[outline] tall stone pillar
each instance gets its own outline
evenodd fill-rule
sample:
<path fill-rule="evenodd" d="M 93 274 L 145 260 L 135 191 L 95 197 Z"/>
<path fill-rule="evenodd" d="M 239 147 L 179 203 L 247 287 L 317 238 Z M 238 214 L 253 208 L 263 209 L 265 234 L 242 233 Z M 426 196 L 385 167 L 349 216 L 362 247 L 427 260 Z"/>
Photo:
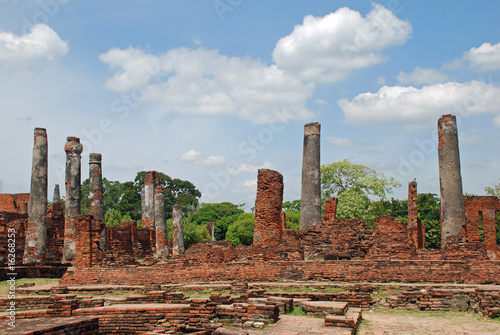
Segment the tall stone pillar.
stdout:
<path fill-rule="evenodd" d="M 418 223 L 417 200 L 417 181 L 413 181 L 408 183 L 408 220 L 407 225 L 409 237 L 412 239 L 416 247 L 418 248 Z"/>
<path fill-rule="evenodd" d="M 25 264 L 42 263 L 46 249 L 47 231 L 47 201 L 48 179 L 47 175 L 48 167 L 48 145 L 46 129 L 40 128 L 35 128 L 34 133 L 34 143 L 32 163 L 31 186 L 28 213 L 28 222 L 26 228 L 25 251 L 24 249 L 23 261 Z"/>
<path fill-rule="evenodd" d="M 442 245 L 443 247 L 451 236 L 457 236 L 461 234 L 463 227 L 466 223 L 460 164 L 457 127 L 456 122 L 456 117 L 452 115 L 443 115 L 438 121 L 438 147 L 439 169 L 440 182 L 441 204 L 441 221 Z"/>
<path fill-rule="evenodd" d="M 321 125 L 317 122 L 309 123 L 304 126 L 303 164 L 302 169 L 301 202 L 300 229 L 304 229 L 315 224 L 321 220 L 321 193 L 320 170 L 320 131 Z"/>
<path fill-rule="evenodd" d="M 89 187 L 90 209 L 90 214 L 94 216 L 94 218 L 100 220 L 104 222 L 104 210 L 103 193 L 102 170 L 102 155 L 98 153 L 89 153 Z"/>
<path fill-rule="evenodd" d="M 155 187 L 154 197 L 155 196 L 154 206 L 155 206 L 154 218 L 156 235 L 156 257 L 164 259 L 168 257 L 168 239 L 166 221 L 165 202 L 163 189 L 163 185 L 160 184 Z"/>
<path fill-rule="evenodd" d="M 53 203 L 60 203 L 61 201 L 60 193 L 60 189 L 59 184 L 55 184 L 54 191 L 53 199 Z"/>
<path fill-rule="evenodd" d="M 93 215 L 94 219 L 105 223 L 103 190 L 102 173 L 102 155 L 98 153 L 89 153 L 89 187 L 90 209 L 90 214 Z M 105 227 L 102 232 L 101 236 L 99 240 L 99 246 L 100 250 L 106 250 L 106 233 L 107 231 Z"/>
<path fill-rule="evenodd" d="M 255 214 L 254 229 L 253 244 L 261 243 L 272 244 L 277 244 L 281 243 L 283 230 L 281 212 L 282 214 L 283 190 L 283 176 L 277 171 L 266 169 L 259 169 L 257 180 L 257 193 L 255 207 Z"/>
<path fill-rule="evenodd" d="M 143 187 L 141 191 L 142 209 L 142 226 L 145 228 L 154 228 L 155 224 L 154 213 L 155 215 L 155 204 L 154 206 L 155 195 L 154 197 L 155 186 L 157 182 L 158 176 L 156 171 L 147 171 L 145 177 L 145 179 Z"/>
<path fill-rule="evenodd" d="M 182 206 L 177 204 L 173 205 L 173 241 L 172 256 L 176 256 L 183 255 L 185 250 L 184 249 L 183 221 L 182 220 Z"/>
<path fill-rule="evenodd" d="M 80 214 L 81 206 L 81 155 L 83 148 L 79 138 L 75 137 L 68 137 L 65 145 L 66 157 L 66 178 L 65 221 L 64 248 L 63 253 L 63 262 L 67 263 L 74 261 L 76 249 L 76 235 L 75 218 Z"/>

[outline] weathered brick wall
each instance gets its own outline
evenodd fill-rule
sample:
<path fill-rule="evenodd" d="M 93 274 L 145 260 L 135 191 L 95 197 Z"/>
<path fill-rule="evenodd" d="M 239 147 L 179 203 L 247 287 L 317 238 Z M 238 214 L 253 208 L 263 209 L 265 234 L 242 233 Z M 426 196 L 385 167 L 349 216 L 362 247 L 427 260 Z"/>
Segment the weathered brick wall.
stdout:
<path fill-rule="evenodd" d="M 332 198 L 328 199 L 325 200 L 324 213 L 323 220 L 326 221 L 332 221 L 336 219 L 337 200 L 336 196 Z"/>
<path fill-rule="evenodd" d="M 27 214 L 28 212 L 29 199 L 30 195 L 29 193 L 21 193 L 19 194 L 0 194 L 0 211 L 22 214 Z"/>
<path fill-rule="evenodd" d="M 47 245 L 45 258 L 48 263 L 57 263 L 61 262 L 63 253 L 64 239 L 64 215 L 62 206 L 60 202 L 49 204 L 47 211 Z"/>
<path fill-rule="evenodd" d="M 495 216 L 496 212 L 500 211 L 500 202 L 497 196 L 465 196 L 464 201 L 467 220 L 466 231 L 466 235 L 472 242 L 479 242 L 479 228 L 478 224 L 480 215 L 482 215 L 482 223 L 485 248 L 490 251 L 497 253 L 497 256 L 500 256 L 499 249 L 496 239 L 496 235 Z"/>
<path fill-rule="evenodd" d="M 78 233 L 76 237 L 76 252 L 74 266 L 77 267 L 89 267 L 98 264 L 102 261 L 102 253 L 99 249 L 99 241 L 105 225 L 102 221 L 94 219 L 92 215 L 83 215 L 75 217 L 75 226 Z"/>
<path fill-rule="evenodd" d="M 435 261 L 413 260 L 351 260 L 349 261 L 267 261 L 190 264 L 186 264 L 180 261 L 170 261 L 164 264 L 157 264 L 153 267 L 122 267 L 69 269 L 61 280 L 61 284 L 68 285 L 101 284 L 133 284 L 156 283 L 180 283 L 202 281 L 233 280 L 250 281 L 314 280 L 385 282 L 397 281 L 402 282 L 448 282 L 471 283 L 499 283 L 500 273 L 500 261 L 468 260 L 453 261 L 449 260 Z"/>
<path fill-rule="evenodd" d="M 375 219 L 375 232 L 370 242 L 371 246 L 367 253 L 367 257 L 373 259 L 415 259 L 417 256 L 416 249 L 412 239 L 408 237 L 408 230 L 404 223 L 390 216 L 380 216 Z"/>
<path fill-rule="evenodd" d="M 280 243 L 282 238 L 282 217 L 281 219 L 283 196 L 283 177 L 279 172 L 267 169 L 259 169 L 257 180 L 257 193 L 255 205 L 254 235 L 253 244 L 266 244 L 271 245 Z"/>
<path fill-rule="evenodd" d="M 370 246 L 369 242 L 373 232 L 363 221 L 356 219 L 348 220 L 322 221 L 300 232 L 301 245 L 303 246 L 305 259 L 321 259 L 331 257 L 331 259 L 344 258 L 354 259 L 355 258 L 364 258 Z"/>
<path fill-rule="evenodd" d="M 28 216 L 27 214 L 21 214 L 9 212 L 0 212 L 0 264 L 7 266 L 8 261 L 7 257 L 9 253 L 8 250 L 9 236 L 9 229 L 13 229 L 15 232 L 15 260 L 16 266 L 22 265 L 25 246 L 25 227 L 27 222 Z"/>

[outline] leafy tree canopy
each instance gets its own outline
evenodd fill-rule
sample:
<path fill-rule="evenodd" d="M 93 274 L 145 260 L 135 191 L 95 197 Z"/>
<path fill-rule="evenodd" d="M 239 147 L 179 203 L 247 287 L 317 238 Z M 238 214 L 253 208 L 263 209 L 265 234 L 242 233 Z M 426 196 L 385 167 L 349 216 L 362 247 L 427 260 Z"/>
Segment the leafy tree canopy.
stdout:
<path fill-rule="evenodd" d="M 391 177 L 387 177 L 364 165 L 359 164 L 355 164 L 346 159 L 345 160 L 324 165 L 321 166 L 321 172 L 322 194 L 323 198 L 330 198 L 334 196 L 339 196 L 346 191 L 353 190 L 361 191 L 364 195 L 373 195 L 384 199 L 387 193 L 392 193 L 394 188 L 402 186 L 398 181 Z"/>
<path fill-rule="evenodd" d="M 199 209 L 192 213 L 189 218 L 191 222 L 200 225 L 205 224 L 212 221 L 215 222 L 215 236 L 217 240 L 221 240 L 225 239 L 228 226 L 232 223 L 244 212 L 240 207 L 242 205 L 236 205 L 229 202 L 224 202 L 220 203 L 204 203 L 200 205 Z"/>
<path fill-rule="evenodd" d="M 254 222 L 255 216 L 250 213 L 241 213 L 235 221 L 229 225 L 225 238 L 230 241 L 231 241 L 234 246 L 242 244 L 248 246 L 253 243 L 253 234 Z"/>
<path fill-rule="evenodd" d="M 500 181 L 499 183 L 495 185 L 492 187 L 485 187 L 485 191 L 487 195 L 494 196 L 496 196 L 500 198 Z"/>

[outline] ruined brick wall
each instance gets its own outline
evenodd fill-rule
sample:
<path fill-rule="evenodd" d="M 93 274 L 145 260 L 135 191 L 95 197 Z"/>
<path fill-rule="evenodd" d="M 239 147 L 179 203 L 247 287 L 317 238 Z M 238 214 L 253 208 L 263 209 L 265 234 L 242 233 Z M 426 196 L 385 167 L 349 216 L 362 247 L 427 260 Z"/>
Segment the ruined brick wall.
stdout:
<path fill-rule="evenodd" d="M 133 221 L 127 221 L 121 223 L 120 227 L 114 227 L 108 226 L 107 229 L 106 241 L 107 249 L 104 253 L 102 264 L 106 265 L 124 265 L 135 264 L 135 256 L 138 252 L 137 246 L 138 238 L 138 234 L 137 223 Z"/>
<path fill-rule="evenodd" d="M 15 260 L 16 266 L 22 265 L 25 246 L 25 228 L 28 218 L 28 214 L 21 214 L 10 212 L 0 212 L 0 264 L 7 265 L 8 261 L 7 257 L 9 253 L 8 251 L 9 237 L 9 229 L 13 229 L 15 232 Z"/>
<path fill-rule="evenodd" d="M 380 216 L 375 219 L 375 232 L 370 242 L 371 244 L 370 248 L 367 253 L 367 258 L 376 259 L 415 259 L 417 256 L 415 245 L 412 239 L 408 237 L 408 230 L 404 223 L 390 216 Z"/>
<path fill-rule="evenodd" d="M 417 181 L 413 181 L 408 184 L 408 222 L 407 226 L 408 230 L 408 237 L 412 239 L 414 244 L 417 249 L 421 249 L 425 248 L 425 243 L 424 239 L 425 237 L 425 233 L 422 233 L 422 229 L 423 225 L 419 223 L 417 207 Z"/>
<path fill-rule="evenodd" d="M 482 223 L 485 248 L 492 252 L 497 252 L 499 249 L 496 239 L 496 235 L 495 216 L 496 212 L 500 211 L 500 202 L 498 198 L 494 196 L 465 196 L 464 201 L 467 220 L 465 235 L 473 242 L 480 242 L 479 233 L 479 216 L 482 215 Z"/>
<path fill-rule="evenodd" d="M 152 255 L 154 249 L 155 251 L 156 239 L 156 231 L 151 228 L 138 228 L 137 231 L 137 243 L 138 241 L 137 247 L 135 250 L 136 258 L 141 258 Z"/>
<path fill-rule="evenodd" d="M 45 258 L 48 263 L 57 263 L 61 262 L 63 253 L 64 239 L 64 215 L 62 206 L 60 202 L 56 202 L 49 205 L 47 209 L 47 245 Z"/>
<path fill-rule="evenodd" d="M 99 249 L 99 242 L 104 225 L 102 221 L 93 219 L 93 215 L 83 215 L 75 217 L 75 226 L 78 232 L 76 239 L 76 252 L 74 266 L 77 267 L 90 267 L 100 263 L 102 259 L 102 255 Z"/>
<path fill-rule="evenodd" d="M 325 202 L 323 220 L 324 221 L 333 221 L 336 219 L 337 199 L 336 197 L 332 197 L 334 198 L 326 199 Z"/>
<path fill-rule="evenodd" d="M 362 221 L 358 219 L 348 220 L 322 221 L 313 226 L 309 227 L 305 230 L 301 231 L 301 244 L 304 249 L 304 257 L 307 259 L 324 259 L 325 257 L 354 259 L 357 258 L 364 258 L 370 245 L 369 242 L 374 232 Z"/>
<path fill-rule="evenodd" d="M 28 212 L 29 199 L 30 195 L 29 193 L 21 193 L 19 194 L 0 194 L 0 211 L 22 214 L 27 214 Z"/>
<path fill-rule="evenodd" d="M 282 238 L 282 217 L 281 219 L 283 196 L 283 177 L 279 172 L 267 169 L 259 169 L 257 180 L 257 193 L 255 205 L 255 210 L 254 233 L 253 243 L 276 244 L 280 243 Z"/>
<path fill-rule="evenodd" d="M 67 285 L 106 284 L 140 285 L 146 283 L 176 283 L 218 281 L 273 281 L 296 280 L 322 280 L 362 282 L 445 282 L 468 283 L 497 283 L 500 275 L 500 261 L 468 260 L 451 260 L 434 261 L 412 260 L 380 260 L 367 259 L 363 260 L 319 261 L 260 261 L 194 264 L 186 264 L 181 260 L 159 263 L 152 267 L 130 267 L 88 268 L 82 269 L 70 268 L 62 278 L 60 284 Z"/>

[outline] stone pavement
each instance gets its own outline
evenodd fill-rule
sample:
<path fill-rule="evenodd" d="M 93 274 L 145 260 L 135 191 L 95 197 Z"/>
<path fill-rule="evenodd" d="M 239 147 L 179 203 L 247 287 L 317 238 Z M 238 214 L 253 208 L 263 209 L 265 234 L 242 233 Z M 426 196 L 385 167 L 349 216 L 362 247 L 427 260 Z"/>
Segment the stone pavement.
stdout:
<path fill-rule="evenodd" d="M 332 327 L 325 327 L 323 318 L 314 318 L 302 316 L 281 315 L 279 321 L 275 324 L 271 325 L 263 330 L 250 330 L 249 333 L 253 335 L 288 335 L 311 334 L 340 335 L 351 335 L 351 330 L 346 328 Z"/>

